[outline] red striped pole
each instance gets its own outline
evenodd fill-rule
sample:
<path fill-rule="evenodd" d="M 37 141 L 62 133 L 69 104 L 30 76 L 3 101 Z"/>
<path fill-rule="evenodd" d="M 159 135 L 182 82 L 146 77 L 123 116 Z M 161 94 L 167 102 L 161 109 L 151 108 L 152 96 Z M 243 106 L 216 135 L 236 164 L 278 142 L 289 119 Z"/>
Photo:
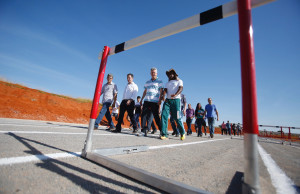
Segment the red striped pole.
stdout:
<path fill-rule="evenodd" d="M 242 102 L 243 116 L 244 138 L 244 147 L 245 167 L 243 189 L 243 193 L 260 193 L 259 179 L 258 168 L 258 152 L 257 143 L 259 131 L 258 129 L 257 108 L 256 80 L 255 69 L 254 47 L 253 38 L 253 33 L 251 13 L 251 0 L 237 0 L 238 8 L 239 29 L 240 45 L 241 68 L 242 86 Z"/>
<path fill-rule="evenodd" d="M 91 152 L 92 146 L 92 139 L 93 131 L 97 114 L 101 93 L 106 66 L 107 60 L 109 53 L 110 48 L 107 46 L 105 46 L 103 50 L 102 55 L 97 81 L 95 90 L 93 102 L 90 116 L 90 120 L 89 125 L 87 137 L 85 143 L 84 148 L 82 151 L 82 156 L 84 156 L 85 157 L 87 152 Z"/>

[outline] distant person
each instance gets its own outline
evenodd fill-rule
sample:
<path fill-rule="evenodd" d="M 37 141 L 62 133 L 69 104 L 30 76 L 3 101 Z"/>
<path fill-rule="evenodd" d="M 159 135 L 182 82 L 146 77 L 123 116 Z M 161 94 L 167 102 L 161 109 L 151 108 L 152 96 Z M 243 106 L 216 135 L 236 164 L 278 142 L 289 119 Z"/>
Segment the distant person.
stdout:
<path fill-rule="evenodd" d="M 152 67 L 150 71 L 151 79 L 146 82 L 144 86 L 144 90 L 142 98 L 140 104 L 142 105 L 143 99 L 144 101 L 143 105 L 142 118 L 142 127 L 144 132 L 146 137 L 149 130 L 150 132 L 151 124 L 152 126 L 153 116 L 158 127 L 160 131 L 161 129 L 161 120 L 159 115 L 160 109 L 161 100 L 161 96 L 163 92 L 163 83 L 157 76 L 157 69 Z M 156 131 L 152 131 L 153 135 Z M 147 126 L 146 124 L 147 121 Z"/>
<path fill-rule="evenodd" d="M 186 116 L 186 108 L 187 106 L 186 97 L 185 95 L 181 93 L 180 96 L 180 113 L 179 115 L 182 121 L 183 121 L 183 117 Z M 175 121 L 172 116 L 171 114 L 170 119 L 170 121 L 173 131 L 172 135 L 175 135 L 177 137 L 179 136 L 179 132 L 178 128 L 175 123 Z M 184 126 L 183 122 L 182 125 L 183 126 Z"/>
<path fill-rule="evenodd" d="M 230 121 L 227 121 L 226 126 L 227 130 L 229 135 L 231 135 L 231 126 L 229 122 Z"/>
<path fill-rule="evenodd" d="M 116 133 L 120 133 L 122 128 L 121 129 L 121 124 L 122 124 L 125 112 L 126 111 L 127 111 L 133 126 L 133 133 L 136 133 L 137 131 L 137 127 L 133 112 L 134 112 L 135 100 L 137 97 L 138 90 L 138 86 L 133 82 L 133 74 L 129 73 L 128 75 L 127 73 L 127 79 L 128 83 L 125 88 L 123 95 L 123 99 L 120 106 L 120 111 L 117 126 L 116 124 L 116 129 L 113 131 L 112 132 Z"/>
<path fill-rule="evenodd" d="M 221 124 L 221 129 L 222 135 L 225 134 L 227 135 L 227 130 L 225 122 L 223 120 L 222 126 Z"/>
<path fill-rule="evenodd" d="M 212 103 L 212 99 L 210 98 L 208 98 L 208 103 L 205 107 L 205 111 L 204 115 L 206 115 L 207 113 L 208 124 L 210 132 L 210 137 L 213 138 L 214 134 L 214 128 L 215 118 L 215 114 L 217 117 L 217 122 L 219 119 L 219 117 L 217 109 L 215 105 L 213 104 Z"/>
<path fill-rule="evenodd" d="M 242 132 L 242 128 L 239 122 L 237 125 L 237 135 L 240 135 L 240 137 Z"/>
<path fill-rule="evenodd" d="M 167 75 L 169 80 L 166 84 L 164 90 L 163 97 L 162 95 L 162 99 L 163 101 L 166 93 L 167 97 L 163 105 L 162 116 L 162 126 L 161 137 L 159 137 L 163 140 L 168 139 L 168 130 L 167 132 L 168 124 L 168 119 L 171 111 L 171 115 L 175 121 L 179 130 L 181 136 L 180 139 L 183 140 L 185 139 L 185 133 L 181 118 L 179 114 L 180 110 L 180 93 L 182 92 L 183 88 L 183 84 L 182 80 L 179 79 L 177 74 L 174 69 L 170 69 L 169 71 L 166 71 L 166 75 Z"/>
<path fill-rule="evenodd" d="M 114 106 L 112 106 L 112 115 L 110 116 L 115 117 L 115 120 L 118 120 L 118 116 L 120 103 L 117 101 L 114 103 Z"/>
<path fill-rule="evenodd" d="M 236 133 L 236 124 L 234 122 L 232 126 L 232 131 L 235 137 Z"/>
<path fill-rule="evenodd" d="M 187 130 L 187 135 L 192 135 L 192 131 L 191 126 L 193 119 L 195 116 L 195 112 L 191 105 L 192 104 L 188 104 L 188 109 L 186 109 L 186 121 L 188 129 Z"/>
<path fill-rule="evenodd" d="M 195 125 L 197 125 L 198 131 L 197 130 L 197 135 L 198 137 L 203 135 L 202 131 L 202 127 L 203 125 L 205 132 L 205 136 L 206 134 L 206 121 L 204 119 L 204 112 L 205 112 L 200 103 L 198 103 L 195 110 L 195 116 L 196 118 Z"/>
<path fill-rule="evenodd" d="M 101 92 L 101 95 L 103 95 L 102 103 L 102 107 L 98 116 L 95 122 L 94 129 L 98 129 L 98 127 L 104 115 L 105 115 L 109 124 L 109 128 L 106 130 L 113 130 L 115 127 L 110 114 L 109 107 L 111 106 L 112 102 L 114 102 L 112 106 L 114 107 L 115 106 L 115 102 L 117 99 L 117 97 L 118 89 L 116 84 L 112 82 L 113 78 L 113 76 L 112 74 L 108 74 L 107 77 L 107 83 L 103 85 Z"/>
<path fill-rule="evenodd" d="M 137 98 L 137 102 L 135 103 L 134 118 L 137 124 L 138 130 L 141 128 L 139 119 L 142 111 L 142 107 L 140 103 L 141 99 L 141 98 L 139 95 Z"/>

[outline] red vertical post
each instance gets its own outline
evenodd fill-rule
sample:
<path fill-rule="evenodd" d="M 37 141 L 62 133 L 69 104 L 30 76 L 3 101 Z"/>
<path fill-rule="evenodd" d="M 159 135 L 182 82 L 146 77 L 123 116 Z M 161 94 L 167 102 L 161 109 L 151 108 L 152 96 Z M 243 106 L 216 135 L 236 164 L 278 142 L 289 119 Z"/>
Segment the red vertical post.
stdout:
<path fill-rule="evenodd" d="M 100 99 L 103 82 L 104 77 L 105 73 L 106 66 L 107 60 L 109 53 L 110 48 L 107 46 L 105 46 L 103 50 L 102 55 L 99 72 L 98 75 L 95 91 L 93 101 L 90 117 L 89 126 L 87 136 L 85 143 L 84 148 L 81 155 L 84 157 L 86 157 L 87 153 L 90 152 L 91 152 L 92 146 L 92 138 L 95 122 L 97 116 L 97 112 L 99 104 L 99 99 Z"/>
<path fill-rule="evenodd" d="M 254 49 L 253 36 L 252 20 L 251 15 L 251 0 L 237 0 L 238 10 L 239 28 L 240 46 L 241 68 L 242 90 L 242 105 L 243 115 L 244 137 L 244 147 L 245 167 L 243 189 L 243 193 L 260 193 L 259 179 L 258 166 L 258 147 L 257 143 L 259 130 L 258 129 L 257 105 L 256 83 Z"/>
<path fill-rule="evenodd" d="M 97 115 L 97 112 L 99 104 L 99 100 L 101 95 L 101 91 L 103 83 L 104 76 L 107 62 L 108 55 L 110 50 L 108 46 L 105 46 L 103 50 L 102 57 L 100 65 L 99 74 L 98 72 L 98 77 L 95 90 L 92 107 L 90 117 L 90 119 L 96 119 Z"/>

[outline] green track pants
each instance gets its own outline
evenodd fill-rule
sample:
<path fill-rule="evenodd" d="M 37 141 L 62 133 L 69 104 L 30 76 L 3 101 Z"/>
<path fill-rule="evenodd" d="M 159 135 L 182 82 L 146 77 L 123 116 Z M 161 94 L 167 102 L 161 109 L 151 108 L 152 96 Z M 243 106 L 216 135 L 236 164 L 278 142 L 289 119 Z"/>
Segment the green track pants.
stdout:
<path fill-rule="evenodd" d="M 176 123 L 178 128 L 181 135 L 185 134 L 185 131 L 181 120 L 180 113 L 180 99 L 166 99 L 166 101 L 164 102 L 161 119 L 162 129 L 161 135 L 164 136 L 168 137 L 168 121 L 169 115 L 171 112 L 171 115 L 174 119 Z"/>

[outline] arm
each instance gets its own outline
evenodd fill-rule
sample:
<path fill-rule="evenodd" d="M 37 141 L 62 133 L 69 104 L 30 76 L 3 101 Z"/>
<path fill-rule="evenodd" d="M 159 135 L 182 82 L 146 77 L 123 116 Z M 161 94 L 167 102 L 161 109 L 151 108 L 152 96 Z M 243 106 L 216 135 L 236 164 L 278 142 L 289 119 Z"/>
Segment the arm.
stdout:
<path fill-rule="evenodd" d="M 147 90 L 146 88 L 143 93 L 143 95 L 140 102 L 140 103 L 142 107 L 142 103 L 146 94 Z"/>
<path fill-rule="evenodd" d="M 217 109 L 216 109 L 217 121 L 219 121 L 219 115 Z"/>
<path fill-rule="evenodd" d="M 162 97 L 164 94 L 164 89 L 162 87 L 160 90 L 160 95 L 158 104 L 159 106 L 160 107 L 162 99 Z"/>
<path fill-rule="evenodd" d="M 161 100 L 159 101 L 164 101 L 165 100 L 165 96 L 167 93 L 167 88 L 164 88 L 163 92 L 161 96 Z"/>
<path fill-rule="evenodd" d="M 113 98 L 113 102 L 112 107 L 115 107 L 115 104 L 117 100 L 117 93 L 115 93 Z"/>
<path fill-rule="evenodd" d="M 186 108 L 187 104 L 185 100 L 184 104 L 183 115 L 186 116 Z"/>

